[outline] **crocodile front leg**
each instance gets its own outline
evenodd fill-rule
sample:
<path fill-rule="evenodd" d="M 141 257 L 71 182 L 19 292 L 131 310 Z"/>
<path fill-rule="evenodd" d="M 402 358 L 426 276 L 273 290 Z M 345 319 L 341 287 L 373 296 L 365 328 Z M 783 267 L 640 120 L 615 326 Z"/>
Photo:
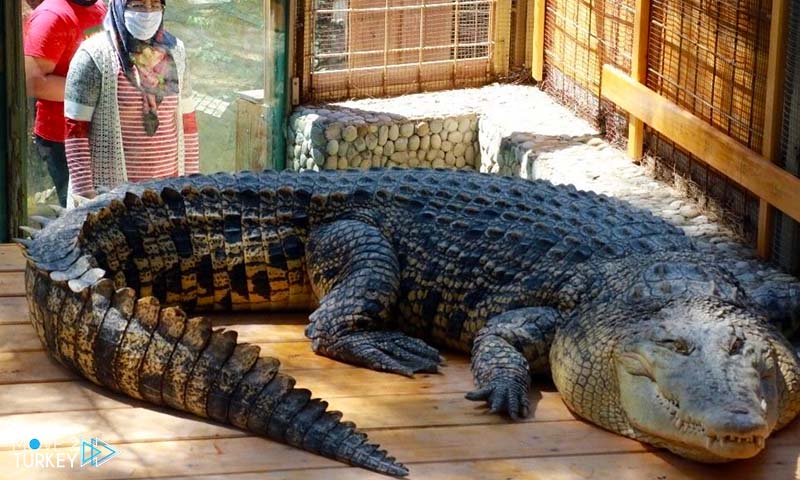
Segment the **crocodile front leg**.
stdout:
<path fill-rule="evenodd" d="M 529 415 L 529 405 L 528 392 L 530 384 L 530 373 L 545 372 L 548 367 L 548 353 L 560 316 L 557 310 L 547 307 L 532 307 L 512 310 L 493 317 L 477 334 L 472 348 L 472 371 L 478 388 L 466 395 L 467 399 L 475 401 L 486 401 L 492 413 L 507 413 L 514 421 Z"/>
<path fill-rule="evenodd" d="M 311 232 L 308 243 L 306 259 L 313 289 L 320 300 L 320 306 L 310 317 L 311 322 L 305 331 L 315 352 L 332 358 L 378 370 L 411 376 L 414 372 L 435 372 L 440 361 L 439 352 L 422 341 L 397 332 L 378 330 L 385 324 L 396 301 L 399 287 L 399 265 L 397 257 L 390 243 L 377 228 L 356 220 L 342 220 L 324 225 Z"/>

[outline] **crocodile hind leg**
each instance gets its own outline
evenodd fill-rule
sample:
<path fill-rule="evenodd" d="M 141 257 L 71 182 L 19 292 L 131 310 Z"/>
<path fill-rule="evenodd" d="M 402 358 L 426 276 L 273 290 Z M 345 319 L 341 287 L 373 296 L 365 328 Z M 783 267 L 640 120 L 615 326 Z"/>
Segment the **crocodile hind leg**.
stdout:
<path fill-rule="evenodd" d="M 548 367 L 548 353 L 560 316 L 557 310 L 546 307 L 533 307 L 512 310 L 493 317 L 478 333 L 473 344 L 471 368 L 478 388 L 466 395 L 467 399 L 475 401 L 486 401 L 492 413 L 507 413 L 514 421 L 529 415 L 529 402 L 528 395 L 531 373 L 545 372 Z"/>
<path fill-rule="evenodd" d="M 416 372 L 435 372 L 440 361 L 439 352 L 422 341 L 397 332 L 379 330 L 386 323 L 396 300 L 399 287 L 399 263 L 392 246 L 377 228 L 356 220 L 343 220 L 321 226 L 310 233 L 306 255 L 309 274 L 316 294 L 320 301 L 320 306 L 310 317 L 311 322 L 305 331 L 315 352 L 336 359 L 370 368 L 409 376 Z"/>

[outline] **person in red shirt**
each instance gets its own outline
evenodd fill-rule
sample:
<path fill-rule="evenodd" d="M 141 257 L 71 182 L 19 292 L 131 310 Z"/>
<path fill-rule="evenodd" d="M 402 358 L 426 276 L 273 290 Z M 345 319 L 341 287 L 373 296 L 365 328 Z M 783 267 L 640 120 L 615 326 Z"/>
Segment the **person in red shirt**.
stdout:
<path fill-rule="evenodd" d="M 37 98 L 34 128 L 34 141 L 38 155 L 45 163 L 55 186 L 61 205 L 66 205 L 68 184 L 68 171 L 64 145 L 65 140 L 64 97 L 66 78 L 71 60 L 88 31 L 101 25 L 107 8 L 101 0 L 43 0 L 29 16 L 26 23 L 24 42 L 26 85 L 29 96 Z"/>

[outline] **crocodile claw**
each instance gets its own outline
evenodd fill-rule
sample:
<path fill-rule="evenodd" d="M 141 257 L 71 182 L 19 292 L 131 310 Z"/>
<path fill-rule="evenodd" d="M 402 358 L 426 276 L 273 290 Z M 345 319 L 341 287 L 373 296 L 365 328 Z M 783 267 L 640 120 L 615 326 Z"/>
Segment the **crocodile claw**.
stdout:
<path fill-rule="evenodd" d="M 484 386 L 466 394 L 465 398 L 472 401 L 486 401 L 489 407 L 489 412 L 494 413 L 507 413 L 513 421 L 518 421 L 528 417 L 530 410 L 530 404 L 528 396 L 528 385 L 512 378 L 504 377 L 501 377 L 491 380 L 488 385 Z"/>
<path fill-rule="evenodd" d="M 372 331 L 360 331 L 347 334 L 338 339 L 330 345 L 319 349 L 318 353 L 375 370 L 399 374 L 409 377 L 418 372 L 436 373 L 442 360 L 438 351 L 421 340 L 407 336 L 398 332 Z"/>

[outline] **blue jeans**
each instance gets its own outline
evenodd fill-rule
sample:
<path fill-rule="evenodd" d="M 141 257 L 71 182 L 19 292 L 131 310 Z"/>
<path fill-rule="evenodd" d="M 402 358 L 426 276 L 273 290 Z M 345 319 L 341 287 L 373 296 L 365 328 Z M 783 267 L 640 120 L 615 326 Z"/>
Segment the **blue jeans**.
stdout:
<path fill-rule="evenodd" d="M 55 185 L 60 205 L 66 207 L 69 175 L 65 151 L 64 143 L 54 142 L 35 135 L 34 140 L 37 153 L 41 161 L 44 161 L 54 185 Z"/>

